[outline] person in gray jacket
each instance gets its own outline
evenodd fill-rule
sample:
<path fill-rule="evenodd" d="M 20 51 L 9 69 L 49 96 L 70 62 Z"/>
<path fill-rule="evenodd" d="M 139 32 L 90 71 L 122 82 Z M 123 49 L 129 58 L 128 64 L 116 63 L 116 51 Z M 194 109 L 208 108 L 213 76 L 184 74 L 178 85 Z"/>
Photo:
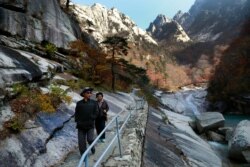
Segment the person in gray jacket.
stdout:
<path fill-rule="evenodd" d="M 87 140 L 87 141 L 90 145 L 94 140 L 94 136 L 95 120 L 99 114 L 97 102 L 91 99 L 90 98 L 92 94 L 93 88 L 87 87 L 85 87 L 80 94 L 83 98 L 83 99 L 77 102 L 75 110 L 75 115 L 76 127 L 78 130 L 78 141 L 80 153 L 82 155 L 85 151 L 87 147 L 86 144 L 86 138 Z M 94 146 L 91 150 L 93 154 L 95 153 L 95 149 Z"/>
<path fill-rule="evenodd" d="M 98 105 L 99 113 L 99 114 L 96 120 L 95 121 L 95 125 L 97 133 L 98 136 L 101 133 L 105 127 L 105 122 L 106 122 L 108 117 L 107 112 L 109 111 L 109 107 L 107 102 L 103 99 L 103 94 L 102 92 L 98 92 L 96 95 Z M 100 140 L 101 142 L 105 142 L 105 131 L 100 138 Z"/>

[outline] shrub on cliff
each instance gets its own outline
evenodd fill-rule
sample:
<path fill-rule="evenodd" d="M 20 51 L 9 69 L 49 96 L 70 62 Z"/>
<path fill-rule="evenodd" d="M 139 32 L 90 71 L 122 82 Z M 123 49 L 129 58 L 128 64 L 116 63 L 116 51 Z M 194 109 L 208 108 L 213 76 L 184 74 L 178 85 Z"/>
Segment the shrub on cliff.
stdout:
<path fill-rule="evenodd" d="M 39 89 L 35 88 L 30 88 L 30 89 L 24 85 L 15 85 L 16 92 L 20 92 L 19 93 L 17 97 L 11 101 L 11 107 L 13 112 L 18 113 L 26 112 L 30 114 L 40 111 L 49 112 L 55 112 L 57 107 L 63 102 L 68 103 L 72 102 L 71 101 L 71 97 L 67 96 L 66 91 L 62 90 L 60 87 L 56 86 L 51 86 L 50 89 L 49 93 L 42 93 Z"/>

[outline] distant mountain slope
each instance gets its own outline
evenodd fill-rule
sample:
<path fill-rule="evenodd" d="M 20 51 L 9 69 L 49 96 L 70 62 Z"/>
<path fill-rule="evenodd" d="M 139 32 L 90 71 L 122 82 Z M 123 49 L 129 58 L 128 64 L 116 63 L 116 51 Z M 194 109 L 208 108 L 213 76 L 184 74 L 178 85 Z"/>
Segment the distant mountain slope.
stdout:
<path fill-rule="evenodd" d="M 240 31 L 241 27 L 244 22 L 250 15 L 250 0 L 196 0 L 194 4 L 191 8 L 188 13 L 183 13 L 180 11 L 175 15 L 173 19 L 182 25 L 182 26 L 187 33 L 193 40 L 201 42 L 212 41 L 222 41 L 220 42 L 228 41 L 238 35 Z"/>
<path fill-rule="evenodd" d="M 166 17 L 167 16 L 162 15 L 158 15 L 154 21 L 152 22 L 147 30 L 147 32 L 151 34 L 157 41 L 166 41 L 183 42 L 187 42 L 191 40 L 183 29 L 180 24 L 179 24 L 175 21 Z"/>

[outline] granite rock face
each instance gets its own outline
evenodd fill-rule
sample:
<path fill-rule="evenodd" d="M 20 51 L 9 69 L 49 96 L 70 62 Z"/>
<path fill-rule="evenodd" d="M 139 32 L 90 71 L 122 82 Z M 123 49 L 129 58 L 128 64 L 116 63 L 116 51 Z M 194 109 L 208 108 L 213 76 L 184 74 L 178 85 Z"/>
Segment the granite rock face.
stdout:
<path fill-rule="evenodd" d="M 0 44 L 0 87 L 2 88 L 6 86 L 4 85 L 12 84 L 17 82 L 21 82 L 28 81 L 44 79 L 49 77 L 49 68 L 56 69 L 54 70 L 61 69 L 62 69 L 62 65 L 58 63 L 48 60 L 29 52 L 18 50 L 12 49 L 8 47 L 2 46 Z"/>
<path fill-rule="evenodd" d="M 156 166 L 169 166 L 174 167 L 189 166 L 204 167 L 211 166 L 215 166 L 222 167 L 222 162 L 221 160 L 212 149 L 208 143 L 197 135 L 195 133 L 189 125 L 191 118 L 189 118 L 180 114 L 174 113 L 170 111 L 163 110 L 165 115 L 169 120 L 169 124 L 164 124 L 160 112 L 156 110 L 151 108 L 149 111 L 149 116 L 147 126 L 145 146 L 145 151 L 143 159 L 143 164 L 145 167 Z M 156 142 L 158 144 L 153 144 L 152 141 Z M 159 150 L 155 149 L 158 148 Z"/>
<path fill-rule="evenodd" d="M 82 97 L 74 92 L 70 92 L 69 95 L 73 97 L 73 102 L 69 105 L 61 104 L 57 111 L 53 113 L 39 112 L 36 117 L 28 119 L 25 123 L 24 129 L 20 132 L 16 134 L 12 134 L 4 139 L 0 141 L 0 162 L 1 166 L 10 166 L 21 167 L 25 166 L 34 167 L 44 167 L 56 165 L 56 164 L 61 162 L 67 155 L 70 152 L 76 149 L 77 145 L 77 137 L 76 126 L 75 122 L 73 118 L 76 101 L 80 100 Z M 0 119 L 4 121 L 5 116 L 1 116 Z M 2 111 L 7 111 L 8 107 Z"/>
<path fill-rule="evenodd" d="M 9 34 L 19 36 L 27 40 L 36 42 L 40 42 L 44 40 L 48 41 L 54 44 L 59 47 L 67 48 L 70 41 L 73 41 L 80 37 L 80 30 L 79 26 L 72 21 L 67 14 L 64 13 L 60 7 L 60 5 L 57 0 L 34 0 L 30 1 L 24 0 L 3 0 L 0 4 L 0 29 L 2 33 Z"/>

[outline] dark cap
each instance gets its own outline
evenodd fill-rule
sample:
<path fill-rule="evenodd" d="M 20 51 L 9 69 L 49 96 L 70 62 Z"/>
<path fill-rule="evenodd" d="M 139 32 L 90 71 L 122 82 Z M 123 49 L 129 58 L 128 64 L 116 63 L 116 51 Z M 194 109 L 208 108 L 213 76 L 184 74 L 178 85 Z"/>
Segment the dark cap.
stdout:
<path fill-rule="evenodd" d="M 80 95 L 83 96 L 84 94 L 85 93 L 89 91 L 92 92 L 93 90 L 93 88 L 87 87 L 86 87 L 81 91 Z"/>

